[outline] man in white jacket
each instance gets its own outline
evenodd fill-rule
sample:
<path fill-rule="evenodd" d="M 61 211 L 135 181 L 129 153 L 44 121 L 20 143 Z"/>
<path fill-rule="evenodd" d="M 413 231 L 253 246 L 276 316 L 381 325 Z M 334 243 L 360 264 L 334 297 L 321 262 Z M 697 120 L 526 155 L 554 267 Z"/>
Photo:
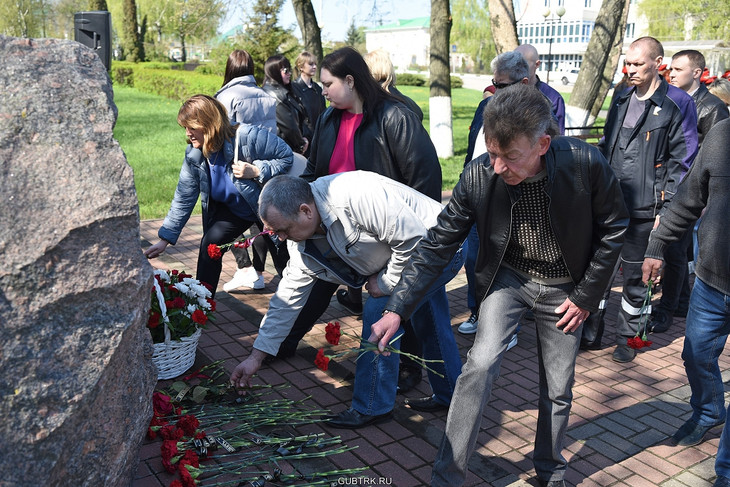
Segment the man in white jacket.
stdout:
<path fill-rule="evenodd" d="M 402 184 L 374 173 L 355 171 L 320 178 L 311 183 L 285 175 L 274 178 L 265 186 L 259 200 L 260 216 L 266 227 L 276 233 L 280 240 L 288 240 L 290 260 L 260 328 L 252 353 L 232 372 L 231 381 L 237 387 L 249 387 L 252 374 L 256 373 L 267 355 L 275 355 L 297 317 L 317 279 L 358 287 L 364 285 L 370 296 L 364 305 L 362 338 L 371 338 L 370 326 L 379 319 L 390 294 L 400 279 L 401 272 L 418 243 L 435 223 L 442 208 L 441 204 Z M 436 284 L 432 286 L 411 319 L 417 335 L 422 338 L 423 358 L 444 361 L 430 366 L 436 373 L 427 371 L 434 394 L 428 401 L 433 410 L 448 408 L 461 367 L 461 361 L 450 324 L 448 302 L 444 286 L 461 269 L 463 252 L 459 251 Z M 331 418 L 327 423 L 334 427 L 355 429 L 390 419 L 395 401 L 399 360 L 396 354 L 384 355 L 368 352 L 357 363 L 352 407 Z M 400 339 L 392 344 L 397 350 Z"/>

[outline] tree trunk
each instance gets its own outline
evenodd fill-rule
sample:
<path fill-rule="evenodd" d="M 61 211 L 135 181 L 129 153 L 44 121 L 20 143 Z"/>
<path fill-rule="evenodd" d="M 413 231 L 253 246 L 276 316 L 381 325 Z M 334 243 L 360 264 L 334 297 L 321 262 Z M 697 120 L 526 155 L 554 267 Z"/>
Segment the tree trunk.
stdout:
<path fill-rule="evenodd" d="M 430 41 L 430 97 L 429 101 L 430 115 L 430 135 L 439 157 L 453 157 L 452 111 L 449 57 L 450 34 L 452 22 L 450 10 L 449 0 L 431 0 Z"/>
<path fill-rule="evenodd" d="M 488 0 L 488 6 L 490 17 L 490 25 L 497 54 L 514 50 L 518 45 L 518 39 L 514 9 L 512 1 L 496 0 Z"/>
<path fill-rule="evenodd" d="M 89 9 L 92 11 L 108 11 L 106 0 L 90 0 L 89 5 Z"/>
<path fill-rule="evenodd" d="M 566 107 L 566 127 L 582 127 L 589 126 L 594 123 L 609 89 L 618 65 L 622 47 L 630 0 L 605 0 L 602 4 L 595 22 L 595 26 L 583 58 L 583 62 L 569 102 Z M 598 77 L 595 73 L 602 73 Z"/>
<path fill-rule="evenodd" d="M 292 0 L 293 5 L 298 24 L 302 33 L 302 37 L 304 45 L 304 49 L 312 54 L 317 58 L 319 63 L 321 63 L 323 56 L 321 37 L 321 33 L 312 4 L 311 0 Z M 319 74 L 319 65 L 317 71 Z"/>

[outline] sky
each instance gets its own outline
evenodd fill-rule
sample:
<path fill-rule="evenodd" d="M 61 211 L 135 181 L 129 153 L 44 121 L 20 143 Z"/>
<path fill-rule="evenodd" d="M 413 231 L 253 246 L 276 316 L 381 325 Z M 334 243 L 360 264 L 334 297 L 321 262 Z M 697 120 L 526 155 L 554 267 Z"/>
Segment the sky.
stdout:
<path fill-rule="evenodd" d="M 345 39 L 347 30 L 353 18 L 356 26 L 372 27 L 392 23 L 399 19 L 411 19 L 430 15 L 430 0 L 312 0 L 315 14 L 322 29 L 322 41 L 341 41 Z M 301 35 L 298 27 L 291 0 L 286 0 L 279 15 L 279 24 L 285 28 L 291 28 L 296 36 L 301 39 Z M 240 10 L 227 18 L 221 31 L 224 32 L 242 21 Z"/>

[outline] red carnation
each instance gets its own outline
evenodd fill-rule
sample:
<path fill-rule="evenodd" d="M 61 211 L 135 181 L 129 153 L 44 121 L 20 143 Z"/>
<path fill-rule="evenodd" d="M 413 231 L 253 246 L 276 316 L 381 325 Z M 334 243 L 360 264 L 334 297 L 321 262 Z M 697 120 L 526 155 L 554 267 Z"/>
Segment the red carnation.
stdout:
<path fill-rule="evenodd" d="M 197 454 L 192 450 L 187 450 L 184 455 L 179 461 L 179 468 L 183 470 L 185 465 L 190 465 L 196 468 L 199 468 L 199 458 Z"/>
<path fill-rule="evenodd" d="M 175 473 L 176 468 L 171 463 L 169 460 L 163 458 L 162 461 L 163 466 L 167 472 L 172 474 Z"/>
<path fill-rule="evenodd" d="M 188 274 L 184 272 L 180 272 L 179 277 L 179 279 L 180 281 L 186 278 L 192 278 L 192 275 Z"/>
<path fill-rule="evenodd" d="M 340 340 L 341 334 L 340 326 L 339 322 L 331 323 L 331 322 L 327 324 L 325 329 L 326 333 L 325 337 L 328 343 L 332 345 L 338 345 Z"/>
<path fill-rule="evenodd" d="M 166 440 L 173 440 L 177 441 L 181 440 L 184 435 L 184 431 L 176 426 L 168 424 L 164 426 L 160 429 L 159 433 L 162 438 Z"/>
<path fill-rule="evenodd" d="M 204 311 L 200 310 L 201 309 L 196 309 L 192 314 L 191 319 L 196 323 L 204 326 L 208 319 Z"/>
<path fill-rule="evenodd" d="M 161 454 L 163 459 L 170 460 L 174 457 L 178 455 L 177 441 L 173 440 L 164 440 L 161 449 Z"/>
<path fill-rule="evenodd" d="M 190 437 L 194 436 L 197 429 L 200 423 L 194 415 L 189 414 L 184 416 L 178 420 L 177 425 L 183 431 L 185 435 Z"/>
<path fill-rule="evenodd" d="M 193 487 L 197 485 L 196 481 L 195 481 L 186 467 L 184 467 L 180 469 L 180 473 L 182 481 L 183 487 Z"/>
<path fill-rule="evenodd" d="M 219 260 L 222 256 L 221 248 L 218 245 L 214 244 L 209 244 L 208 249 L 207 249 L 209 257 L 214 260 Z"/>
<path fill-rule="evenodd" d="M 641 339 L 643 338 L 637 336 L 627 339 L 627 345 L 631 348 L 635 349 L 639 349 L 651 346 L 653 342 Z"/>
<path fill-rule="evenodd" d="M 330 358 L 324 355 L 324 350 L 320 349 L 317 354 L 314 363 L 320 370 L 327 371 Z"/>
<path fill-rule="evenodd" d="M 173 412 L 173 407 L 170 396 L 167 395 L 160 392 L 155 392 L 152 399 L 153 401 L 153 409 L 157 412 L 164 416 L 168 415 Z"/>
<path fill-rule="evenodd" d="M 177 308 L 181 309 L 186 307 L 186 302 L 184 298 L 180 297 L 175 297 L 173 300 L 173 308 Z"/>
<path fill-rule="evenodd" d="M 205 431 L 199 431 L 194 435 L 195 439 L 204 439 L 207 435 Z"/>
<path fill-rule="evenodd" d="M 210 312 L 215 312 L 216 310 L 216 301 L 210 298 L 205 299 L 207 300 L 207 301 L 210 305 Z"/>
<path fill-rule="evenodd" d="M 151 328 L 155 328 L 159 326 L 162 315 L 158 312 L 153 310 L 150 310 L 150 315 L 148 319 L 148 327 Z"/>

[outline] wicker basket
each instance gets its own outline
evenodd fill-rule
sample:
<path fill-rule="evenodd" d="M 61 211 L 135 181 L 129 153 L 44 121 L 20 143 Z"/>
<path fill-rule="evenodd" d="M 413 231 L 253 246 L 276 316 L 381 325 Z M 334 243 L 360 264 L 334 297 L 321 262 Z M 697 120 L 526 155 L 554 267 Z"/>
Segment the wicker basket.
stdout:
<path fill-rule="evenodd" d="M 188 337 L 183 337 L 179 340 L 170 340 L 168 335 L 165 343 L 153 343 L 154 349 L 152 360 L 158 371 L 158 380 L 174 378 L 191 368 L 195 360 L 197 346 L 201 333 L 201 329 L 197 329 L 195 333 Z"/>

